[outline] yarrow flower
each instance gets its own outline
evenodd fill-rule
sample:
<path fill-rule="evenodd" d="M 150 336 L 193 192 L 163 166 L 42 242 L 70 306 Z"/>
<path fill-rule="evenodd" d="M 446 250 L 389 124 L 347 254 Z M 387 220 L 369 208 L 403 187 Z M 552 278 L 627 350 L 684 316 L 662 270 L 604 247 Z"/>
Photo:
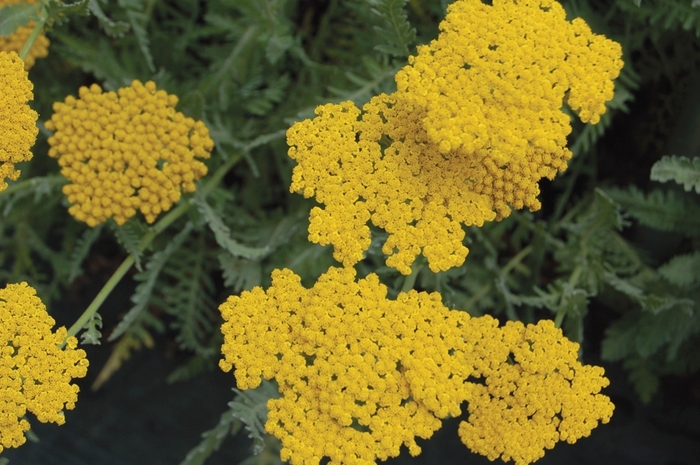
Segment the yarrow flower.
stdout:
<path fill-rule="evenodd" d="M 74 409 L 79 387 L 69 382 L 74 378 L 81 378 L 86 375 L 88 363 L 84 349 L 76 349 L 77 340 L 74 336 L 67 339 L 65 349 L 60 348 L 67 334 L 66 327 L 61 327 L 53 334 L 51 330 L 56 323 L 47 313 L 45 307 L 32 287 L 24 283 L 10 284 L 0 290 L 0 342 L 0 377 L 0 452 L 5 448 L 21 446 L 25 441 L 24 433 L 31 427 L 24 417 L 27 411 L 33 413 L 40 422 L 65 423 L 63 409 Z"/>
<path fill-rule="evenodd" d="M 30 160 L 32 156 L 31 148 L 35 143 L 38 132 L 36 124 L 39 115 L 29 107 L 28 102 L 33 99 L 33 85 L 29 79 L 22 60 L 16 53 L 0 51 L 0 135 L 0 192 L 8 187 L 6 179 L 16 180 L 21 173 L 15 167 L 16 163 Z"/>
<path fill-rule="evenodd" d="M 27 25 L 21 26 L 13 33 L 7 36 L 0 36 L 0 51 L 19 53 L 29 37 L 35 26 L 34 21 L 30 21 Z M 48 47 L 50 43 L 49 39 L 42 33 L 37 37 L 28 54 L 24 62 L 25 69 L 28 70 L 33 67 L 37 58 L 43 58 L 48 56 Z M 21 2 L 35 5 L 37 0 L 0 0 L 0 8 L 5 6 L 17 4 Z"/>
<path fill-rule="evenodd" d="M 199 160 L 209 158 L 214 144 L 204 123 L 185 116 L 174 108 L 178 101 L 177 97 L 157 88 L 152 80 L 144 84 L 135 79 L 131 85 L 114 92 L 105 92 L 97 85 L 80 88 L 78 99 L 68 95 L 63 103 L 56 102 L 51 120 L 46 122 L 46 127 L 56 132 L 48 139 L 50 145 L 49 156 L 57 158 L 63 175 L 71 182 L 62 188 L 72 206 L 68 210 L 77 219 L 93 227 L 112 217 L 120 226 L 140 210 L 149 224 L 162 212 L 168 211 L 181 197 L 182 190 L 187 193 L 196 191 L 195 182 L 207 174 L 207 166 Z"/>
<path fill-rule="evenodd" d="M 470 418 L 459 430 L 465 445 L 491 458 L 500 455 L 517 459 L 519 465 L 533 460 L 536 454 L 560 439 L 573 441 L 589 432 L 601 418 L 606 423 L 613 409 L 609 399 L 597 392 L 608 383 L 599 367 L 583 367 L 575 359 L 576 347 L 548 322 L 523 327 L 522 323 L 510 323 L 501 329 L 493 317 L 471 318 L 467 312 L 447 310 L 438 293 L 415 292 L 401 293 L 395 301 L 387 299 L 387 289 L 374 273 L 356 282 L 353 268 L 330 268 L 310 290 L 301 286 L 299 277 L 289 270 L 274 270 L 270 289 L 256 288 L 231 297 L 219 307 L 224 319 L 221 369 L 229 372 L 233 367 L 239 389 L 257 388 L 262 379 L 276 379 L 282 398 L 269 400 L 266 430 L 282 442 L 281 459 L 294 464 L 318 464 L 323 457 L 330 457 L 330 464 L 370 464 L 399 455 L 402 444 L 415 456 L 421 451 L 414 438 L 429 438 L 441 425 L 441 418 L 460 415 L 460 403 L 470 402 Z M 504 433 L 503 420 L 517 419 L 516 434 Z"/>
<path fill-rule="evenodd" d="M 313 209 L 310 216 L 309 241 L 334 245 L 334 257 L 348 267 L 358 263 L 371 242 L 368 221 L 389 233 L 382 251 L 388 255 L 387 264 L 408 275 L 416 255 L 423 253 L 434 272 L 461 265 L 469 252 L 463 245 L 463 227 L 509 216 L 511 207 L 540 209 L 538 180 L 566 169 L 571 153 L 566 147 L 566 137 L 571 131 L 569 118 L 561 109 L 564 98 L 584 122 L 596 123 L 605 111 L 605 102 L 613 97 L 613 82 L 622 66 L 620 45 L 592 32 L 582 19 L 566 21 L 563 7 L 553 0 L 522 1 L 496 0 L 490 6 L 479 0 L 458 0 L 450 5 L 437 40 L 418 48 L 418 54 L 396 75 L 397 91 L 390 95 L 382 94 L 370 100 L 360 111 L 352 102 L 319 106 L 316 118 L 296 123 L 288 131 L 289 156 L 297 161 L 290 190 L 312 196 L 325 207 Z"/>

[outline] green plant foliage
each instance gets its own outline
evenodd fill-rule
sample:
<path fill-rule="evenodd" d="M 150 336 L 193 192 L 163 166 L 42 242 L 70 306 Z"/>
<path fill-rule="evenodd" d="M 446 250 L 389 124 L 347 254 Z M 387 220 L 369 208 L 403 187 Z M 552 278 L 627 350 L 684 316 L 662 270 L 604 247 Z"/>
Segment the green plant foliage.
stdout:
<path fill-rule="evenodd" d="M 404 57 L 408 56 L 410 52 L 409 47 L 413 45 L 416 37 L 416 31 L 409 23 L 404 8 L 408 0 L 369 0 L 369 4 L 374 12 L 382 19 L 384 26 L 375 26 L 375 29 L 386 43 L 375 46 L 375 49 L 383 53 L 400 57 Z"/>
<path fill-rule="evenodd" d="M 605 190 L 614 200 L 620 204 L 627 214 L 647 226 L 665 231 L 677 231 L 692 235 L 700 235 L 700 206 L 695 199 L 683 195 L 676 191 L 664 191 L 656 189 L 646 194 L 635 186 L 631 186 L 627 189 L 609 188 Z"/>
<path fill-rule="evenodd" d="M 202 434 L 203 439 L 200 444 L 190 451 L 181 465 L 202 465 L 213 452 L 218 449 L 227 436 L 238 431 L 243 424 L 254 442 L 252 454 L 257 455 L 262 452 L 265 444 L 265 437 L 264 424 L 267 418 L 267 411 L 266 404 L 269 399 L 280 397 L 275 385 L 264 380 L 259 388 L 243 391 L 233 388 L 237 395 L 235 399 L 228 404 L 229 410 L 223 413 L 218 424 L 212 429 Z"/>
<path fill-rule="evenodd" d="M 651 171 L 650 179 L 655 181 L 664 182 L 672 180 L 679 184 L 682 184 L 686 192 L 695 189 L 695 193 L 700 193 L 700 157 L 695 157 L 691 160 L 686 157 L 679 157 L 675 156 L 665 156 L 654 164 Z"/>
<path fill-rule="evenodd" d="M 102 319 L 99 313 L 95 313 L 88 321 L 84 328 L 86 330 L 81 335 L 81 344 L 88 344 L 99 345 L 101 344 L 100 339 L 101 341 L 102 334 L 99 329 L 103 327 Z"/>
<path fill-rule="evenodd" d="M 70 263 L 68 273 L 68 281 L 71 282 L 82 273 L 82 264 L 89 253 L 91 248 L 95 242 L 101 235 L 104 224 L 97 225 L 97 227 L 85 230 L 82 235 L 77 241 L 73 251 L 70 257 Z"/>
<path fill-rule="evenodd" d="M 114 234 L 116 239 L 135 260 L 135 264 L 138 270 L 142 272 L 141 265 L 142 252 L 140 245 L 142 239 L 146 231 L 146 228 L 141 221 L 134 218 L 132 218 L 120 226 L 113 221 L 108 222 Z"/>
<path fill-rule="evenodd" d="M 27 24 L 32 19 L 35 17 L 35 7 L 26 3 L 19 3 L 11 5 L 7 5 L 0 8 L 0 37 L 7 36 L 15 32 L 16 29 Z"/>

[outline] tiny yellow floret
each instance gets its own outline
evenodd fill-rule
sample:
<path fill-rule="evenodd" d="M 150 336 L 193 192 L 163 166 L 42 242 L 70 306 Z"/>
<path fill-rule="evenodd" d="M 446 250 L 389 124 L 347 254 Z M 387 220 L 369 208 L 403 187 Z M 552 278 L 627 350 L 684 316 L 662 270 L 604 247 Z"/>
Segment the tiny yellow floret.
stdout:
<path fill-rule="evenodd" d="M 369 464 L 399 455 L 402 444 L 415 456 L 421 451 L 414 438 L 429 438 L 440 427 L 442 418 L 460 416 L 462 402 L 469 402 L 470 419 L 460 427 L 460 437 L 469 448 L 490 458 L 515 459 L 518 465 L 529 464 L 560 439 L 571 442 L 590 433 L 599 420 L 607 423 L 612 413 L 612 402 L 598 391 L 608 383 L 599 367 L 582 366 L 576 359 L 577 344 L 568 341 L 550 320 L 525 327 L 520 323 L 509 323 L 499 329 L 497 320 L 489 316 L 473 318 L 466 312 L 446 309 L 438 293 L 406 292 L 391 301 L 375 273 L 356 281 L 353 268 L 330 268 L 311 289 L 302 287 L 300 277 L 289 270 L 274 270 L 271 287 L 266 291 L 259 287 L 230 298 L 219 307 L 224 320 L 221 369 L 234 372 L 239 389 L 255 389 L 263 379 L 276 379 L 282 398 L 269 400 L 266 431 L 282 441 L 281 459 L 296 465 L 317 465 L 323 457 L 330 457 L 330 464 Z"/>
<path fill-rule="evenodd" d="M 36 124 L 39 115 L 30 108 L 28 102 L 33 99 L 33 84 L 29 79 L 22 60 L 16 53 L 0 51 L 0 191 L 5 190 L 8 186 L 6 179 L 17 180 L 21 172 L 15 168 L 15 164 L 32 158 L 31 148 L 35 143 L 38 132 Z"/>
<path fill-rule="evenodd" d="M 63 175 L 71 182 L 62 188 L 70 203 L 69 214 L 93 227 L 112 217 L 120 226 L 140 210 L 148 223 L 152 223 L 161 212 L 167 211 L 180 199 L 182 191 L 190 193 L 195 191 L 195 182 L 207 174 L 207 166 L 200 160 L 209 158 L 214 144 L 204 123 L 187 117 L 174 109 L 178 97 L 157 89 L 152 80 L 144 84 L 135 79 L 131 85 L 114 92 L 104 92 L 96 83 L 89 87 L 80 87 L 78 99 L 71 96 L 54 104 L 54 113 L 45 126 L 55 132 L 48 140 L 50 145 L 49 156 L 57 158 Z"/>
<path fill-rule="evenodd" d="M 65 422 L 64 409 L 73 409 L 77 400 L 78 386 L 69 382 L 74 378 L 83 378 L 87 372 L 88 361 L 84 350 L 76 349 L 77 339 L 73 337 L 67 339 L 65 349 L 60 348 L 67 334 L 66 327 L 61 327 L 54 334 L 51 329 L 56 323 L 48 314 L 44 305 L 32 287 L 25 282 L 18 284 L 10 284 L 0 290 L 0 374 L 0 449 L 20 446 L 26 441 L 24 433 L 31 427 L 24 414 L 31 411 L 41 423 L 52 422 L 60 425 Z"/>
<path fill-rule="evenodd" d="M 19 53 L 35 27 L 34 21 L 30 21 L 27 25 L 21 26 L 13 33 L 8 36 L 0 36 L 0 51 Z M 37 58 L 43 58 L 48 56 L 48 49 L 50 42 L 43 33 L 40 33 L 29 52 L 24 62 L 24 66 L 27 71 L 33 67 Z M 12 5 L 22 2 L 35 5 L 37 0 L 0 0 L 0 8 L 5 6 Z"/>

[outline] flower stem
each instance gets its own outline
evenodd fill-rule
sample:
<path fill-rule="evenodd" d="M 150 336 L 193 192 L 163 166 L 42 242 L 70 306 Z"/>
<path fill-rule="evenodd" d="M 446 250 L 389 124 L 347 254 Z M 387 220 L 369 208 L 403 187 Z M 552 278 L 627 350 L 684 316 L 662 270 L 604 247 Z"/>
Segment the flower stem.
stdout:
<path fill-rule="evenodd" d="M 133 255 L 129 255 L 122 263 L 104 285 L 100 291 L 87 308 L 78 319 L 68 330 L 66 338 L 74 336 L 87 324 L 103 303 L 112 291 L 132 266 L 135 260 Z M 143 252 L 151 243 L 155 237 L 187 212 L 194 204 L 188 200 L 182 202 L 174 209 L 167 214 L 160 220 L 144 235 L 139 244 L 138 248 L 139 252 Z M 207 183 L 200 189 L 203 196 L 208 194 L 215 188 L 225 175 L 238 161 L 242 159 L 242 154 L 238 154 L 228 159 L 211 177 Z"/>
<path fill-rule="evenodd" d="M 19 54 L 20 58 L 24 61 L 29 53 L 36 40 L 40 35 L 45 24 L 47 18 L 47 14 L 41 14 L 35 24 L 34 28 L 31 33 L 24 45 Z"/>
<path fill-rule="evenodd" d="M 410 291 L 414 287 L 417 277 L 421 270 L 422 265 L 417 259 L 413 264 L 411 268 L 411 274 L 406 276 L 402 287 L 401 292 L 406 292 Z"/>

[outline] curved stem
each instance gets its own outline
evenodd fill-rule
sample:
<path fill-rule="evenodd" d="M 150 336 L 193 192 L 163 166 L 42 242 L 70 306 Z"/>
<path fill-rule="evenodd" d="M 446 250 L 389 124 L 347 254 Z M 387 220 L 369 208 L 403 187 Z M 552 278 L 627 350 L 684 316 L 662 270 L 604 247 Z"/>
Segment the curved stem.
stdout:
<path fill-rule="evenodd" d="M 45 14 L 42 14 L 36 22 L 34 28 L 31 33 L 24 45 L 19 54 L 20 58 L 24 61 L 29 53 L 39 35 L 40 35 L 47 19 Z"/>
<path fill-rule="evenodd" d="M 112 291 L 132 266 L 135 260 L 133 255 L 129 255 L 122 263 L 104 285 L 100 291 L 87 308 L 69 329 L 66 338 L 74 336 L 88 323 Z M 143 252 L 151 243 L 155 237 L 187 212 L 193 205 L 191 201 L 187 200 L 181 202 L 177 207 L 168 213 L 160 220 L 144 235 L 139 244 L 138 248 L 139 252 Z M 242 154 L 237 154 L 237 156 L 233 156 L 220 167 L 216 171 L 205 185 L 201 189 L 202 196 L 205 196 L 210 193 L 223 178 L 228 171 L 242 158 Z"/>

